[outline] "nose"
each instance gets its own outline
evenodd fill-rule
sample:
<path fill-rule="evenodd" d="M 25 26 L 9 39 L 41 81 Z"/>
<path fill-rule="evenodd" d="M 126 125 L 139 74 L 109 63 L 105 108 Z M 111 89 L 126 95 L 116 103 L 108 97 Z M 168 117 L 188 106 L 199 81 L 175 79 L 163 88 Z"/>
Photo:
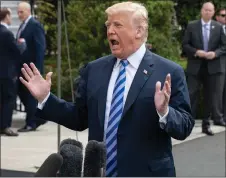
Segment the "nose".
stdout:
<path fill-rule="evenodd" d="M 109 25 L 107 28 L 107 34 L 110 35 L 115 33 L 114 28 L 112 25 Z"/>

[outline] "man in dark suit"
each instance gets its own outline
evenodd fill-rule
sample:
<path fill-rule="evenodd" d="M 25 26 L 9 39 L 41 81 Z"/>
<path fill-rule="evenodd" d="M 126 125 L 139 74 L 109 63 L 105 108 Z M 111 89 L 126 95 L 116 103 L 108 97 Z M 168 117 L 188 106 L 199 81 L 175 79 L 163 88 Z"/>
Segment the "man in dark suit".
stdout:
<path fill-rule="evenodd" d="M 189 96 L 183 68 L 169 60 L 168 60 L 149 51 L 145 46 L 148 34 L 148 13 L 145 7 L 141 4 L 130 2 L 124 2 L 113 5 L 106 10 L 108 17 L 106 23 L 108 39 L 112 54 L 88 63 L 85 68 L 81 71 L 81 76 L 76 96 L 76 103 L 70 103 L 60 99 L 50 93 L 51 79 L 52 72 L 48 73 L 45 80 L 40 74 L 32 62 L 29 67 L 26 63 L 22 69 L 24 78 L 20 77 L 21 82 L 27 87 L 32 94 L 39 102 L 37 115 L 41 118 L 55 122 L 73 130 L 82 131 L 89 128 L 89 140 L 105 141 L 107 153 L 106 177 L 112 176 L 127 177 L 174 176 L 176 175 L 172 150 L 171 137 L 180 140 L 186 139 L 190 134 L 194 125 L 194 121 L 191 115 Z"/>
<path fill-rule="evenodd" d="M 191 102 L 192 112 L 194 118 L 196 118 L 196 114 L 198 102 L 199 94 L 200 84 L 203 84 L 203 88 L 204 100 L 203 104 L 204 106 L 204 115 L 202 123 L 202 132 L 208 135 L 215 135 L 210 128 L 210 112 L 215 125 L 225 126 L 226 125 L 223 119 L 222 107 L 223 85 L 225 78 L 225 60 L 222 56 L 226 53 L 226 39 L 222 27 L 217 21 L 211 20 L 214 14 L 214 5 L 209 2 L 203 4 L 201 11 L 201 19 L 192 22 L 188 24 L 183 41 L 183 49 L 186 54 L 188 58 L 187 69 L 187 79 Z"/>
<path fill-rule="evenodd" d="M 216 13 L 216 20 L 220 23 L 222 24 L 223 29 L 225 36 L 226 34 L 226 8 L 220 8 Z M 223 102 L 224 120 L 226 123 L 226 71 L 225 74 L 225 78 L 224 87 Z M 225 60 L 226 60 L 226 53 L 224 56 Z M 226 67 L 226 62 L 225 63 L 225 69 Z"/>
<path fill-rule="evenodd" d="M 43 73 L 44 62 L 45 48 L 46 47 L 45 40 L 45 33 L 43 28 L 41 24 L 31 16 L 31 9 L 30 5 L 26 2 L 21 2 L 18 6 L 18 14 L 19 18 L 22 22 L 19 29 L 17 34 L 17 38 L 23 38 L 26 40 L 27 48 L 25 52 L 23 53 L 22 58 L 22 62 L 28 63 L 33 62 L 37 67 L 40 72 Z M 21 100 L 25 107 L 26 114 L 26 123 L 24 127 L 18 130 L 20 132 L 25 132 L 32 131 L 36 130 L 38 126 L 45 123 L 44 121 L 40 120 L 39 120 L 35 117 L 35 113 L 37 105 L 37 103 L 35 99 L 24 86 L 19 83 L 18 90 L 18 94 Z"/>
<path fill-rule="evenodd" d="M 16 40 L 12 32 L 7 28 L 11 23 L 11 10 L 7 8 L 0 8 L 0 23 L 1 21 L 0 28 L 0 122 L 1 120 L 0 127 L 0 133 L 9 136 L 18 136 L 18 134 L 11 129 L 12 115 L 16 100 L 16 83 L 18 78 L 19 70 L 19 62 L 21 53 L 25 50 L 26 46 L 23 39 L 19 39 L 20 45 Z"/>

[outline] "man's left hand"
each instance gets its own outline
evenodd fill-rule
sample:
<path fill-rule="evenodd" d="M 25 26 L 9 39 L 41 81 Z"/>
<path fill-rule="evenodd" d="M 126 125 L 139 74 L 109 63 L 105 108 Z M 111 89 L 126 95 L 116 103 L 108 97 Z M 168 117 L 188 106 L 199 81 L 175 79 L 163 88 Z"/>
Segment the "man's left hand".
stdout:
<path fill-rule="evenodd" d="M 167 112 L 167 110 L 169 103 L 171 92 L 171 77 L 169 73 L 166 77 L 163 88 L 162 89 L 161 91 L 161 82 L 158 81 L 156 84 L 156 89 L 154 98 L 155 106 L 158 112 L 161 116 L 164 116 Z"/>
<path fill-rule="evenodd" d="M 206 59 L 211 60 L 215 58 L 216 56 L 215 52 L 211 51 L 209 52 L 207 52 L 206 57 L 205 55 Z"/>

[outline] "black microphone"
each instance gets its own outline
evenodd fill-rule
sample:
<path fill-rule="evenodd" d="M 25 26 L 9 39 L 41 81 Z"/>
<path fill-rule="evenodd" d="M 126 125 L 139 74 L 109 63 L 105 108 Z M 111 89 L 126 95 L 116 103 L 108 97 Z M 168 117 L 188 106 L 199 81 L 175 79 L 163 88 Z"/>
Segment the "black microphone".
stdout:
<path fill-rule="evenodd" d="M 105 175 L 104 171 L 105 173 L 106 157 L 106 152 L 105 145 L 101 143 L 94 140 L 90 140 L 92 141 L 89 141 L 86 147 L 85 154 L 84 162 L 84 166 L 83 177 L 104 177 Z"/>
<path fill-rule="evenodd" d="M 107 155 L 106 150 L 106 144 L 103 142 L 99 142 L 99 145 L 101 153 L 101 161 L 100 159 L 101 163 L 100 161 L 102 172 L 101 170 L 102 174 L 101 177 L 105 177 L 106 163 L 106 157 L 107 159 L 106 153 Z"/>
<path fill-rule="evenodd" d="M 34 177 L 56 177 L 58 171 L 62 165 L 63 163 L 63 159 L 61 155 L 56 153 L 54 153 L 49 156 L 48 157 L 43 163 L 39 169 L 35 174 Z"/>
<path fill-rule="evenodd" d="M 82 149 L 77 146 L 76 146 L 72 144 L 64 144 L 60 149 L 60 153 L 63 158 L 63 163 L 59 171 L 58 177 L 81 177 L 82 168 L 83 156 Z"/>
<path fill-rule="evenodd" d="M 71 144 L 76 146 L 82 149 L 83 151 L 83 147 L 82 143 L 76 140 L 69 138 L 67 139 L 66 139 L 62 141 L 61 141 L 60 145 L 60 149 L 63 145 L 67 144 Z"/>

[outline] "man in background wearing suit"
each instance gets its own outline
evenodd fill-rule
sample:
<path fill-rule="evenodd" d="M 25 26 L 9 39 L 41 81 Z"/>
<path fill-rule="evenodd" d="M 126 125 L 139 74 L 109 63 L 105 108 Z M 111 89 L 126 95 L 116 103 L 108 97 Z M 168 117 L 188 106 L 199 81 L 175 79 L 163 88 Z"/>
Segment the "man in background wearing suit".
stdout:
<path fill-rule="evenodd" d="M 220 23 L 222 24 L 223 29 L 225 36 L 226 34 L 226 8 L 223 8 L 219 9 L 216 13 L 216 20 Z M 223 102 L 224 120 L 226 123 L 226 73 L 225 71 L 225 76 L 224 87 Z M 226 53 L 224 56 L 225 60 L 226 60 Z M 226 62 L 225 63 L 225 69 L 226 67 Z"/>
<path fill-rule="evenodd" d="M 40 72 L 43 73 L 44 61 L 45 50 L 46 46 L 45 41 L 45 33 L 43 28 L 41 24 L 31 16 L 31 9 L 30 5 L 26 2 L 21 2 L 18 6 L 18 16 L 19 18 L 22 22 L 19 29 L 17 34 L 17 38 L 23 38 L 25 39 L 27 44 L 27 48 L 25 52 L 23 53 L 22 58 L 22 62 L 28 63 L 33 62 L 37 67 Z M 37 129 L 37 127 L 45 123 L 44 121 L 40 120 L 39 120 L 35 117 L 35 113 L 37 105 L 37 103 L 35 99 L 23 85 L 19 82 L 18 89 L 18 94 L 21 100 L 25 107 L 26 114 L 26 123 L 24 127 L 18 130 L 20 132 L 24 132 L 33 131 Z"/>
<path fill-rule="evenodd" d="M 226 53 L 226 38 L 223 32 L 222 26 L 217 22 L 212 19 L 214 12 L 214 5 L 209 2 L 203 4 L 201 11 L 201 19 L 192 22 L 188 24 L 183 41 L 183 49 L 186 54 L 188 58 L 187 71 L 188 76 L 187 77 L 188 87 L 190 95 L 192 111 L 193 117 L 196 118 L 196 114 L 199 96 L 200 84 L 203 84 L 204 103 L 204 115 L 202 123 L 202 132 L 208 135 L 215 135 L 210 128 L 210 112 L 215 125 L 225 126 L 226 124 L 223 119 L 222 105 L 223 87 L 224 82 L 225 78 L 225 60 L 222 56 Z"/>
<path fill-rule="evenodd" d="M 18 134 L 11 129 L 12 118 L 13 110 L 15 105 L 16 99 L 16 89 L 19 71 L 19 62 L 21 53 L 26 49 L 26 45 L 23 39 L 18 39 L 18 43 L 16 40 L 12 32 L 7 28 L 11 23 L 11 10 L 8 8 L 0 8 L 0 20 L 1 24 L 0 25 L 0 123 L 0 133 L 9 136 L 18 136 Z"/>
<path fill-rule="evenodd" d="M 106 144 L 107 154 L 106 176 L 132 177 L 171 176 L 176 176 L 172 148 L 171 137 L 180 140 L 186 139 L 190 134 L 194 125 L 194 121 L 191 115 L 190 102 L 184 71 L 182 67 L 173 62 L 155 54 L 145 47 L 148 35 L 148 13 L 145 7 L 139 3 L 129 2 L 121 2 L 110 7 L 105 11 L 108 17 L 106 23 L 108 39 L 112 54 L 98 59 L 87 64 L 85 68 L 82 70 L 75 103 L 70 103 L 58 98 L 50 93 L 51 81 L 52 72 L 48 73 L 45 80 L 40 74 L 32 62 L 29 67 L 26 63 L 22 69 L 24 78 L 20 77 L 21 82 L 27 87 L 32 94 L 39 102 L 37 115 L 41 118 L 55 122 L 74 130 L 82 131 L 89 128 L 89 133 L 88 140 L 93 140 L 102 141 Z"/>

